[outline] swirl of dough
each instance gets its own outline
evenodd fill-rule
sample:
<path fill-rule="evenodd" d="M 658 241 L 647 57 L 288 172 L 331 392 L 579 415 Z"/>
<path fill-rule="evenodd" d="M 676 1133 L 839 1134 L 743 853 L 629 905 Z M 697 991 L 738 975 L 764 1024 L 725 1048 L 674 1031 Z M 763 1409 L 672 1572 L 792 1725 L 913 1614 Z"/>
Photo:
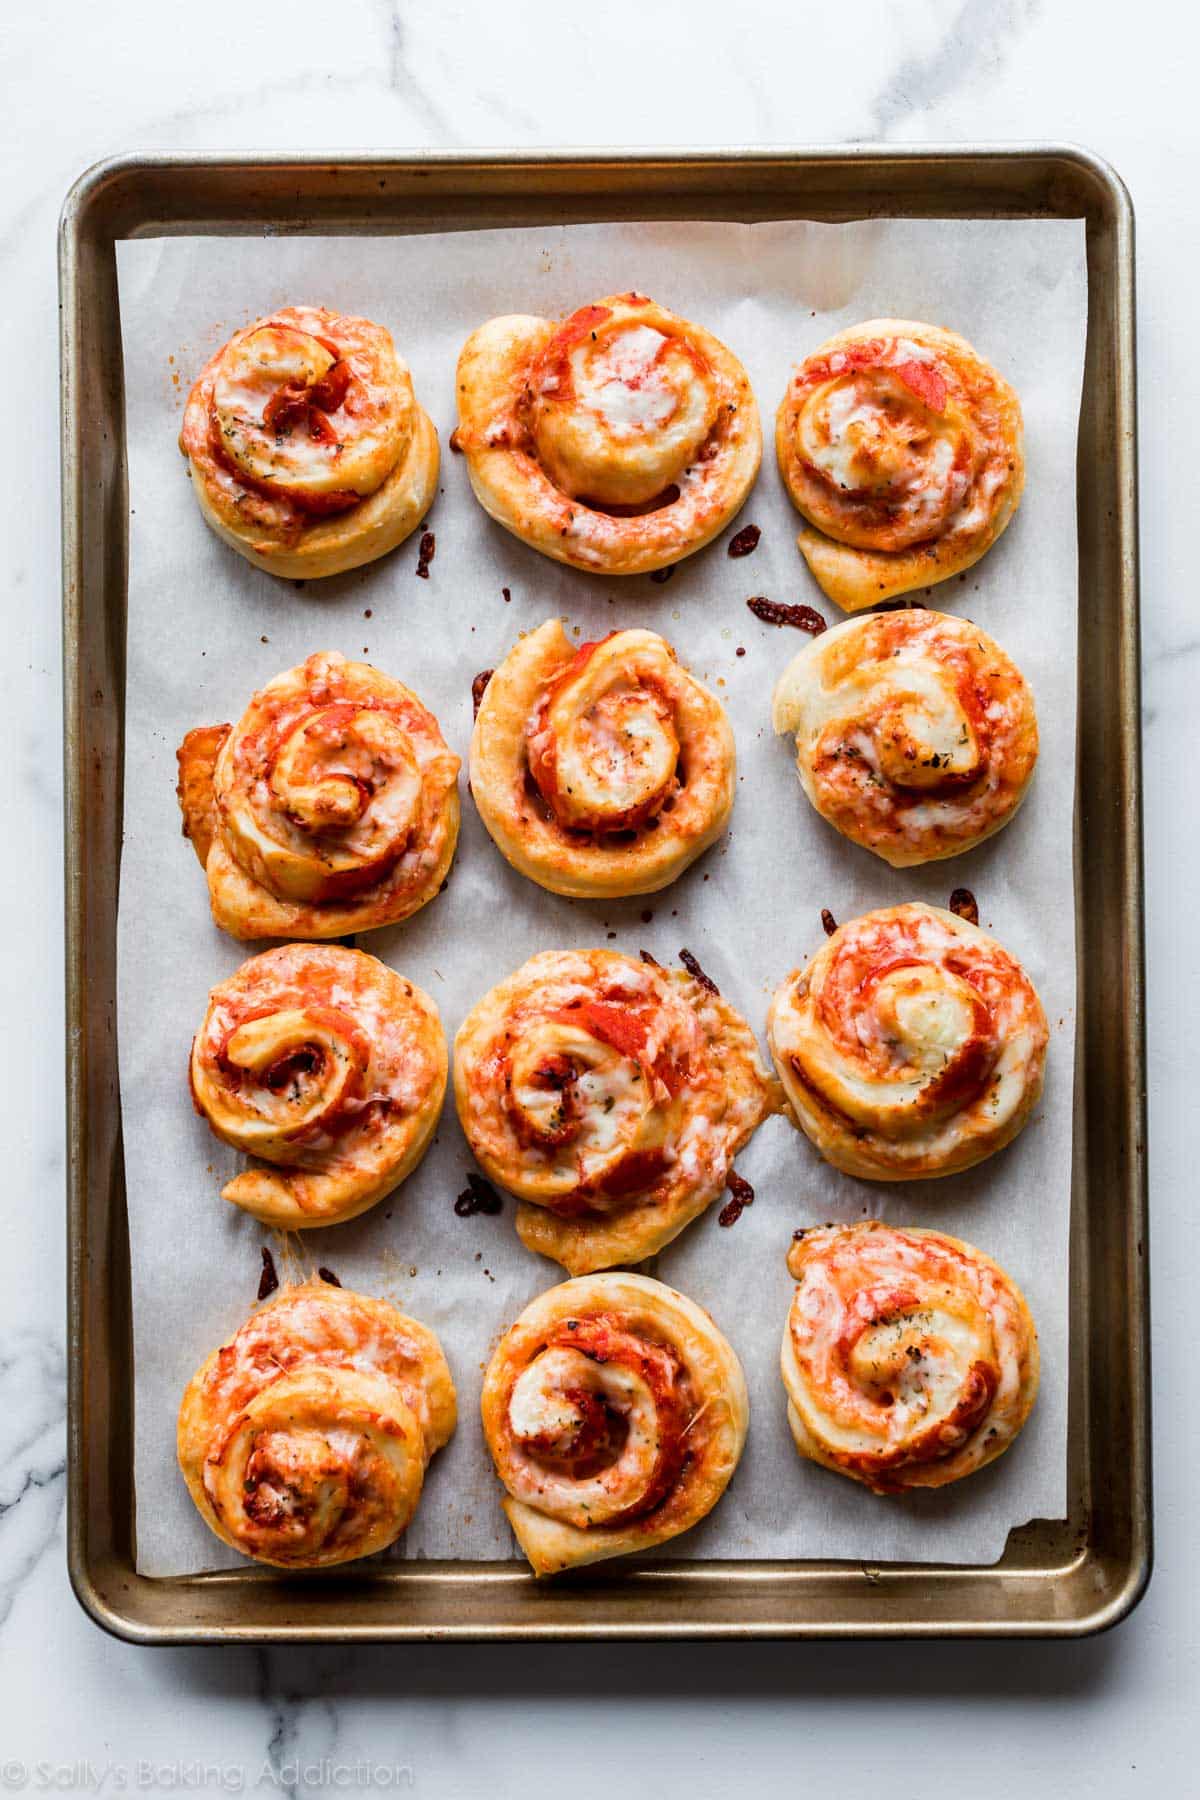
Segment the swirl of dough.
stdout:
<path fill-rule="evenodd" d="M 697 976 L 605 950 L 540 952 L 486 995 L 463 1022 L 454 1045 L 454 1081 L 459 1117 L 472 1150 L 488 1176 L 521 1199 L 516 1225 L 522 1242 L 576 1274 L 644 1259 L 673 1239 L 722 1192 L 735 1155 L 782 1098 L 760 1060 L 752 1032 L 735 1010 Z"/>
<path fill-rule="evenodd" d="M 953 914 L 918 902 L 866 914 L 836 930 L 805 970 L 792 972 L 773 997 L 768 1019 L 768 1041 L 796 1121 L 827 1161 L 843 1171 L 866 1179 L 893 1180 L 935 1177 L 966 1169 L 1008 1144 L 1024 1126 L 1041 1093 L 1048 1032 L 1040 1000 L 1020 964 L 989 935 Z"/>
<path fill-rule="evenodd" d="M 304 579 L 336 574 L 376 559 L 402 542 L 421 521 L 436 493 L 439 459 L 436 430 L 414 398 L 411 377 L 387 330 L 371 322 L 312 307 L 286 307 L 238 332 L 208 361 L 189 394 L 180 439 L 201 513 L 219 537 L 253 563 L 276 575 Z"/>
<path fill-rule="evenodd" d="M 949 578 L 976 563 L 998 538 L 1017 508 L 1024 481 L 1021 409 L 1014 391 L 962 337 L 939 327 L 899 320 L 873 320 L 835 335 L 797 368 L 777 414 L 776 452 L 785 486 L 808 524 L 797 545 L 824 593 L 849 612 Z"/>
<path fill-rule="evenodd" d="M 651 893 L 667 885 L 716 840 L 728 821 L 735 794 L 736 756 L 731 728 L 721 703 L 681 667 L 666 640 L 641 628 L 613 632 L 598 642 L 571 647 L 559 621 L 553 618 L 520 641 L 490 678 L 479 707 L 470 754 L 470 789 L 485 824 L 507 860 L 522 873 L 553 892 L 586 898 Z"/>
<path fill-rule="evenodd" d="M 494 318 L 470 336 L 460 356 L 457 377 L 459 424 L 451 443 L 465 454 L 475 495 L 492 518 L 541 553 L 579 568 L 612 575 L 644 573 L 672 564 L 706 545 L 740 509 L 756 477 L 761 457 L 761 430 L 750 382 L 739 361 L 713 335 L 633 292 L 586 305 L 562 322 L 521 315 Z"/>
<path fill-rule="evenodd" d="M 366 953 L 331 945 L 288 944 L 257 955 L 211 992 L 205 1019 L 191 1046 L 190 1083 L 196 1108 L 223 1142 L 274 1167 L 246 1169 L 226 1185 L 222 1196 L 275 1227 L 299 1229 L 341 1222 L 362 1212 L 399 1186 L 418 1164 L 437 1125 L 449 1073 L 446 1043 L 436 1006 L 420 989 Z"/>
<path fill-rule="evenodd" d="M 816 810 L 842 834 L 899 868 L 960 854 L 988 838 L 1012 818 L 1032 778 L 1038 750 L 1037 722 L 1031 693 L 1019 670 L 992 639 L 969 622 L 927 610 L 910 610 L 851 619 L 818 636 L 795 656 L 776 684 L 772 714 L 776 733 L 794 733 L 800 782 Z"/>
<path fill-rule="evenodd" d="M 738 1464 L 748 1427 L 748 1398 L 739 1359 L 706 1312 L 678 1292 L 642 1275 L 619 1272 L 577 1277 L 534 1299 L 500 1340 L 485 1374 L 482 1396 L 483 1430 L 506 1495 L 502 1505 L 522 1549 L 539 1576 L 647 1548 L 687 1531 L 714 1507 Z"/>
<path fill-rule="evenodd" d="M 264 1563 L 291 1569 L 327 1567 L 371 1554 L 394 1542 L 415 1513 L 429 1459 L 450 1439 L 456 1424 L 456 1392 L 441 1348 L 432 1331 L 383 1302 L 314 1279 L 282 1291 L 256 1310 L 231 1339 L 203 1362 L 183 1395 L 177 1430 L 178 1461 L 194 1503 L 211 1531 L 233 1548 Z"/>
<path fill-rule="evenodd" d="M 884 1494 L 944 1485 L 975 1472 L 1007 1450 L 1035 1404 L 1039 1378 L 1038 1342 L 1028 1307 L 1016 1284 L 995 1262 L 965 1242 L 936 1231 L 871 1223 L 798 1231 L 788 1254 L 788 1269 L 798 1283 L 785 1328 L 780 1359 L 791 1429 L 801 1455 Z"/>
<path fill-rule="evenodd" d="M 408 688 L 367 665 L 328 651 L 280 675 L 255 696 L 236 727 L 202 727 L 188 734 L 178 752 L 184 828 L 206 870 L 215 922 L 240 940 L 276 936 L 315 939 L 343 936 L 405 919 L 438 894 L 453 856 L 459 828 L 458 759 L 446 746 L 435 718 Z"/>

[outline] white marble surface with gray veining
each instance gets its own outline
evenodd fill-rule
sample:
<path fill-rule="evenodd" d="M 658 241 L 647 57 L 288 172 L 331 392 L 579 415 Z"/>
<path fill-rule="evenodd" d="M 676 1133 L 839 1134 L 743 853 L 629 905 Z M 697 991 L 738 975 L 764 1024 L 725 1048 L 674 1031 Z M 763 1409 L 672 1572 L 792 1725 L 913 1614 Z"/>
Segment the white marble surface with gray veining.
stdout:
<path fill-rule="evenodd" d="M 1198 748 L 1193 680 L 1200 642 L 1184 554 L 1195 516 L 1186 420 L 1197 399 L 1193 332 L 1200 27 L 1191 11 L 1157 0 L 1132 9 L 1109 0 L 867 0 L 839 9 L 801 3 L 620 0 L 589 10 L 532 0 L 341 0 L 183 8 L 162 0 L 44 0 L 0 17 L 0 280 L 7 298 L 0 467 L 7 569 L 5 628 L 14 753 L 4 792 L 8 874 L 0 892 L 4 1141 L 9 1172 L 0 1283 L 0 1786 L 13 1791 L 256 1791 L 394 1788 L 441 1796 L 610 1794 L 615 1774 L 628 1795 L 816 1792 L 937 1796 L 961 1791 L 1119 1797 L 1192 1792 L 1191 1721 L 1197 1698 L 1197 1577 L 1192 1532 L 1197 1459 L 1184 1334 L 1196 1202 L 1181 1029 L 1196 1001 L 1197 947 L 1186 933 L 1200 862 L 1184 771 Z M 131 149 L 842 142 L 1073 139 L 1107 155 L 1128 181 L 1138 212 L 1155 1382 L 1158 1574 L 1140 1611 L 1114 1634 L 1082 1645 L 1007 1646 L 585 1647 L 571 1650 L 147 1651 L 108 1640 L 78 1610 L 65 1574 L 59 674 L 55 219 L 70 180 L 98 157 Z"/>

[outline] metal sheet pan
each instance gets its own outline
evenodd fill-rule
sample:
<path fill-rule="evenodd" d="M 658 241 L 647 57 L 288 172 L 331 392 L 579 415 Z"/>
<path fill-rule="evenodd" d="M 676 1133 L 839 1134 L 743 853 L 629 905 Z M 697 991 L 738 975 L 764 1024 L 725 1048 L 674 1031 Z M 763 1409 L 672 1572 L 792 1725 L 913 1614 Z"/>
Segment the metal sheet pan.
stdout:
<path fill-rule="evenodd" d="M 393 155 L 127 155 L 87 171 L 67 196 L 60 231 L 66 908 L 69 1432 L 69 1569 L 80 1604 L 108 1631 L 144 1643 L 868 1636 L 1080 1636 L 1118 1622 L 1144 1592 L 1151 1561 L 1139 701 L 1133 215 L 1116 173 L 1085 150 L 1048 146 L 620 153 L 404 153 Z M 1016 1529 L 992 1568 L 801 1561 L 644 1563 L 617 1574 L 593 1569 L 560 1584 L 534 1584 L 522 1564 L 402 1563 L 289 1579 L 253 1567 L 193 1578 L 150 1579 L 135 1572 L 129 1259 L 116 1056 L 116 917 L 121 835 L 128 509 L 115 241 L 125 237 L 209 233 L 395 234 L 586 220 L 1041 216 L 1086 219 L 1089 319 L 1078 453 L 1079 703 L 1076 841 L 1079 1017 L 1076 1057 L 1068 1519 Z"/>

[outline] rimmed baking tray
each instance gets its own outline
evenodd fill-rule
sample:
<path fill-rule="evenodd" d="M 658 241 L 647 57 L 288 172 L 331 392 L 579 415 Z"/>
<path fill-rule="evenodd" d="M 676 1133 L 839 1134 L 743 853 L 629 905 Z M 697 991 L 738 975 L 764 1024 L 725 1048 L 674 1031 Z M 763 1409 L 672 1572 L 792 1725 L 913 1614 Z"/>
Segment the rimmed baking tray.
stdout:
<path fill-rule="evenodd" d="M 788 149 L 672 153 L 416 152 L 387 156 L 133 155 L 98 164 L 67 195 L 60 230 L 66 898 L 69 1437 L 69 1568 L 79 1602 L 104 1628 L 136 1642 L 1082 1635 L 1116 1623 L 1144 1592 L 1151 1561 L 1140 788 L 1133 216 L 1126 190 L 1108 165 L 1076 147 Z M 1042 216 L 1086 220 L 1089 316 L 1078 450 L 1079 702 L 1076 829 L 1078 997 L 1074 1147 L 1068 1517 L 1013 1530 L 1000 1563 L 988 1568 L 802 1561 L 648 1563 L 536 1586 L 521 1563 L 395 1563 L 290 1580 L 257 1568 L 155 1580 L 136 1573 L 129 1261 L 116 1048 L 116 922 L 121 837 L 128 520 L 116 240 L 141 236 L 250 233 L 388 234 L 600 220 Z"/>

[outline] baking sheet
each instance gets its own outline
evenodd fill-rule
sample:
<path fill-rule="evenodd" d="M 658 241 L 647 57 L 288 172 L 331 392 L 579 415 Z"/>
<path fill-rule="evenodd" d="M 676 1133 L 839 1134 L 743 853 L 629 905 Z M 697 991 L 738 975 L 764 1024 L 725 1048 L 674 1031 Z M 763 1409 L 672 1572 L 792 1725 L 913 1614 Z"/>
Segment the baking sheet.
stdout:
<path fill-rule="evenodd" d="M 629 622 L 660 630 L 727 705 L 739 746 L 740 791 L 729 836 L 664 894 L 614 903 L 550 897 L 508 869 L 465 800 L 463 833 L 447 892 L 412 921 L 361 941 L 436 997 L 449 1036 L 481 993 L 538 948 L 606 943 L 670 960 L 685 943 L 760 1032 L 773 985 L 821 944 L 820 907 L 843 920 L 871 907 L 973 888 L 983 922 L 1021 958 L 1041 991 L 1052 1027 L 1045 1098 L 1021 1139 L 989 1164 L 943 1183 L 868 1186 L 832 1172 L 781 1118 L 767 1122 L 737 1163 L 759 1195 L 732 1230 L 719 1228 L 714 1207 L 648 1267 L 707 1306 L 741 1353 L 750 1386 L 753 1421 L 745 1458 L 721 1506 L 665 1555 L 994 1562 L 1012 1525 L 1066 1513 L 1067 1285 L 1075 967 L 1072 873 L 1076 610 L 1075 452 L 1086 308 L 1083 222 L 1038 220 L 592 226 L 377 239 L 168 239 L 119 244 L 131 505 L 124 842 L 119 925 L 120 1056 L 134 1307 L 138 1569 L 159 1576 L 238 1564 L 196 1517 L 173 1463 L 179 1394 L 202 1355 L 234 1330 L 253 1302 L 263 1228 L 218 1199 L 238 1161 L 191 1112 L 185 1057 L 209 988 L 250 954 L 211 926 L 200 867 L 179 834 L 173 749 L 190 725 L 239 717 L 251 690 L 318 647 L 366 657 L 416 688 L 464 759 L 471 729 L 470 678 L 499 661 L 519 633 L 557 612 L 580 638 Z M 896 872 L 840 838 L 811 812 L 767 716 L 774 676 L 803 640 L 754 620 L 743 603 L 751 592 L 816 604 L 835 622 L 793 546 L 798 522 L 775 473 L 769 425 L 792 364 L 839 327 L 877 315 L 934 319 L 962 331 L 1012 379 L 1025 405 L 1029 486 L 1016 523 L 977 569 L 933 591 L 930 603 L 980 620 L 1023 667 L 1037 698 L 1043 753 L 1029 801 L 1000 837 L 952 863 Z M 612 582 L 555 566 L 494 527 L 471 497 L 463 463 L 449 454 L 455 355 L 473 325 L 500 311 L 560 312 L 631 283 L 716 331 L 748 366 L 769 439 L 762 474 L 739 520 L 763 528 L 754 557 L 730 561 L 723 538 L 659 586 L 645 577 Z M 796 1224 L 869 1216 L 943 1227 L 993 1253 L 1024 1285 L 1042 1337 L 1042 1396 L 1015 1450 L 987 1471 L 949 1491 L 884 1500 L 797 1459 L 788 1433 L 776 1355 L 792 1286 L 782 1259 Z M 303 298 L 390 325 L 443 441 L 442 490 L 429 518 L 438 546 L 428 582 L 415 580 L 416 539 L 371 568 L 300 588 L 257 572 L 219 544 L 199 518 L 174 441 L 188 384 L 212 350 L 248 319 Z M 394 1555 L 491 1559 L 515 1554 L 476 1419 L 481 1372 L 497 1333 L 561 1272 L 519 1246 L 509 1200 L 499 1218 L 457 1219 L 452 1206 L 471 1161 L 450 1104 L 434 1146 L 405 1188 L 361 1219 L 300 1241 L 301 1263 L 332 1266 L 345 1284 L 386 1295 L 439 1331 L 459 1385 L 460 1431 L 431 1467 L 420 1511 Z"/>

